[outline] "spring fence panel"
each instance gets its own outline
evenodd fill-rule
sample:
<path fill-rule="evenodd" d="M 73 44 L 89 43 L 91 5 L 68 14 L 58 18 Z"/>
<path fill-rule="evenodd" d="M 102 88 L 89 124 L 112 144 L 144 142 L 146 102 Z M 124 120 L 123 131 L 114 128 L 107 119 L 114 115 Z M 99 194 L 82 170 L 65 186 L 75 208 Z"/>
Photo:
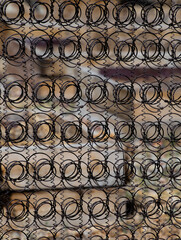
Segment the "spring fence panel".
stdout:
<path fill-rule="evenodd" d="M 0 5 L 0 209 L 0 239 L 34 240 L 38 239 L 77 240 L 143 240 L 156 239 L 179 240 L 181 236 L 181 108 L 181 4 L 179 0 L 58 0 L 1 0 Z"/>

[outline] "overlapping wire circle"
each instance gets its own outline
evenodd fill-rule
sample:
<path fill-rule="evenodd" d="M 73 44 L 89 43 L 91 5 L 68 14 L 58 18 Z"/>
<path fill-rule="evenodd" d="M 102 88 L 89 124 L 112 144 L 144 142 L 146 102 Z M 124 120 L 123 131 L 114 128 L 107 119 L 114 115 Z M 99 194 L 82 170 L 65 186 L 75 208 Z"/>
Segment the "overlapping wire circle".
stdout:
<path fill-rule="evenodd" d="M 5 40 L 1 39 L 2 43 L 0 57 L 4 58 L 9 63 L 16 66 L 22 66 L 23 62 L 28 62 L 33 59 L 38 66 L 44 66 L 51 67 L 52 63 L 58 62 L 62 62 L 70 68 L 79 64 L 83 65 L 87 62 L 96 67 L 100 68 L 104 66 L 104 60 L 106 59 L 108 67 L 118 63 L 121 66 L 132 66 L 136 60 L 137 67 L 145 64 L 152 68 L 157 67 L 161 68 L 166 67 L 170 67 L 173 63 L 175 67 L 180 69 L 180 64 L 181 58 L 179 53 L 180 51 L 181 42 L 179 37 L 179 33 L 175 30 L 165 31 L 165 34 L 161 34 L 145 31 L 134 36 L 122 30 L 117 30 L 105 37 L 99 30 L 91 30 L 85 33 L 78 33 L 68 30 L 61 30 L 52 35 L 48 34 L 45 30 L 36 29 L 31 31 L 27 34 L 21 34 L 16 30 L 12 30 L 11 36 L 7 36 Z M 2 30 L 1 33 L 6 36 L 9 30 Z M 33 35 L 41 35 L 40 37 L 32 38 Z M 173 35 L 175 39 L 171 39 Z M 123 40 L 116 40 L 119 38 Z"/>
<path fill-rule="evenodd" d="M 180 69 L 181 57 L 180 22 L 181 6 L 177 1 L 160 0 L 151 2 L 134 1 L 56 0 L 37 1 L 13 0 L 2 0 L 0 4 L 0 62 L 2 70 L 0 74 L 0 226 L 0 239 L 25 239 L 105 240 L 162 239 L 173 240 L 180 240 L 181 172 L 181 84 Z"/>

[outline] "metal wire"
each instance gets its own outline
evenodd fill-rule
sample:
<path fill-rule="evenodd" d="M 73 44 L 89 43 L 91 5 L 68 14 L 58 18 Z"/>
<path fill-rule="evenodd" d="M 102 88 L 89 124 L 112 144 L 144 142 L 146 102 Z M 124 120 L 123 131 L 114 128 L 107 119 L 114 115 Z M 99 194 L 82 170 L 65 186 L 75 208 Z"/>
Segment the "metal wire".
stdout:
<path fill-rule="evenodd" d="M 181 83 L 181 4 L 165 0 L 149 1 L 137 1 L 91 0 L 87 1 L 79 0 L 43 0 L 39 1 L 9 0 L 2 0 L 0 4 L 0 60 L 4 69 L 0 74 L 0 146 L 1 150 L 0 163 L 0 208 L 1 228 L 0 239 L 63 239 L 67 240 L 82 239 L 102 240 L 125 239 L 180 239 L 181 169 L 181 99 L 180 95 Z"/>

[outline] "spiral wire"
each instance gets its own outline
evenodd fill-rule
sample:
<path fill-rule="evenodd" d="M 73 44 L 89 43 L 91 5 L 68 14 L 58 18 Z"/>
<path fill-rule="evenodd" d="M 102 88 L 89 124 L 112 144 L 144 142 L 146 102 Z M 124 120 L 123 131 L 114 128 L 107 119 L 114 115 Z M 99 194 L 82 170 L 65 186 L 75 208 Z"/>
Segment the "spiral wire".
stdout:
<path fill-rule="evenodd" d="M 0 229 L 0 239 L 30 239 L 101 240 L 136 239 L 179 240 L 181 236 L 180 208 L 181 202 L 181 97 L 180 93 L 181 87 L 181 4 L 176 0 L 151 0 L 147 1 L 109 0 L 28 0 L 1 0 L 0 5 L 0 122 Z"/>

